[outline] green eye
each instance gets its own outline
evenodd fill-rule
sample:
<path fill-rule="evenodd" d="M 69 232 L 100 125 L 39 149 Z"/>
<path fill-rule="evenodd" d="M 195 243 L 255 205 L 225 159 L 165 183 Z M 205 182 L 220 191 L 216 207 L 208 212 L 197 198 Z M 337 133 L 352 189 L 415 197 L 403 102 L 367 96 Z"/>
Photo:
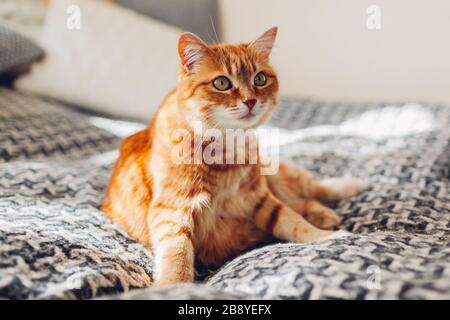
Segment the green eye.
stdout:
<path fill-rule="evenodd" d="M 257 86 L 264 86 L 267 82 L 267 78 L 264 72 L 259 72 L 254 78 L 254 85 Z"/>
<path fill-rule="evenodd" d="M 219 76 L 213 80 L 213 85 L 217 90 L 224 91 L 228 90 L 232 87 L 231 82 L 227 77 L 223 76 Z"/>

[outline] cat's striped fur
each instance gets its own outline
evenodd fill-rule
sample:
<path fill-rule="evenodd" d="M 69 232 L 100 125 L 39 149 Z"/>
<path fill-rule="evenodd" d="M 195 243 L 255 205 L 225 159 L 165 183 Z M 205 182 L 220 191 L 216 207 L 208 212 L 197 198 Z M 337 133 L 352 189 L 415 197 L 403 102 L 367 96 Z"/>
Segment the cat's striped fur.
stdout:
<path fill-rule="evenodd" d="M 320 202 L 345 198 L 362 190 L 364 186 L 359 180 L 350 178 L 330 180 L 323 183 L 314 180 L 305 172 L 282 162 L 276 175 L 268 176 L 260 175 L 260 164 L 179 164 L 171 162 L 171 150 L 182 142 L 171 135 L 174 130 L 182 128 L 193 134 L 192 121 L 200 121 L 207 128 L 253 128 L 267 120 L 277 101 L 278 81 L 275 73 L 269 63 L 269 55 L 275 40 L 277 28 L 272 28 L 251 44 L 227 45 L 207 45 L 195 36 L 186 32 L 180 37 L 179 50 L 182 63 L 178 87 L 166 97 L 148 128 L 129 137 L 123 143 L 102 208 L 110 218 L 121 225 L 133 237 L 154 251 L 156 271 L 156 284 L 163 285 L 192 281 L 194 277 L 194 257 L 207 265 L 217 265 L 270 237 L 301 243 L 314 242 L 332 237 L 335 233 L 330 230 L 340 221 L 335 213 Z M 233 84 L 229 91 L 217 91 L 211 83 L 219 75 L 225 75 Z M 242 120 L 243 112 L 249 112 L 242 102 L 255 98 L 254 115 Z M 268 82 L 263 86 L 257 87 L 253 85 L 253 77 L 260 71 L 265 73 Z"/>

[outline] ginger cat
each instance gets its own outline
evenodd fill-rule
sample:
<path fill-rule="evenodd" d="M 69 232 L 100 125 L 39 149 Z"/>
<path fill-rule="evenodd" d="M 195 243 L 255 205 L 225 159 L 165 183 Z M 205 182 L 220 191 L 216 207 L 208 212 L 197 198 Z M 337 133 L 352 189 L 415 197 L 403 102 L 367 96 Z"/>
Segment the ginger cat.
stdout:
<path fill-rule="evenodd" d="M 122 226 L 132 237 L 153 250 L 155 258 L 155 285 L 164 285 L 194 281 L 194 257 L 204 264 L 217 266 L 234 256 L 262 241 L 271 237 L 299 243 L 317 242 L 336 236 L 336 232 L 330 230 L 340 222 L 335 212 L 320 203 L 349 197 L 365 189 L 363 182 L 354 178 L 335 178 L 320 182 L 313 179 L 304 171 L 284 163 L 280 164 L 278 172 L 273 175 L 261 175 L 259 159 L 256 164 L 184 163 L 174 163 L 170 152 L 184 140 L 173 137 L 173 132 L 181 128 L 194 135 L 193 123 L 200 122 L 205 128 L 228 129 L 244 129 L 255 128 L 267 120 L 277 103 L 278 80 L 275 72 L 269 63 L 269 58 L 277 33 L 277 27 L 273 27 L 253 42 L 234 45 L 224 44 L 208 45 L 192 33 L 181 34 L 179 41 L 179 53 L 181 60 L 178 86 L 163 101 L 156 115 L 147 128 L 127 138 L 123 142 L 102 207 L 103 211 L 114 221 Z M 195 146 L 189 144 L 191 156 L 196 151 Z M 202 142 L 201 149 L 215 140 Z M 225 146 L 224 153 L 230 152 Z"/>

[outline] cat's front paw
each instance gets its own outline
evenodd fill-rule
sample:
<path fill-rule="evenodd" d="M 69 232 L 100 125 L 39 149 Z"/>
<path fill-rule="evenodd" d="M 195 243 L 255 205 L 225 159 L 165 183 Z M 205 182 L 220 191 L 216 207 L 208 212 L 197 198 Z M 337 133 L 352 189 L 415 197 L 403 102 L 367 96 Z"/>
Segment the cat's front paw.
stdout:
<path fill-rule="evenodd" d="M 163 273 L 159 275 L 157 275 L 155 281 L 154 279 L 153 287 L 158 287 L 156 288 L 175 285 L 183 283 L 190 283 L 194 282 L 194 273 L 193 269 L 189 268 L 189 272 L 186 272 L 186 270 L 172 272 L 170 273 Z"/>
<path fill-rule="evenodd" d="M 194 282 L 192 281 L 184 281 L 176 279 L 159 279 L 154 282 L 153 285 L 154 288 L 159 288 L 164 287 L 185 283 Z"/>
<path fill-rule="evenodd" d="M 366 181 L 359 178 L 348 176 L 336 178 L 329 178 L 321 181 L 321 184 L 328 189 L 328 198 L 333 201 L 338 200 L 342 200 L 351 197 L 360 193 L 368 188 L 368 184 Z"/>

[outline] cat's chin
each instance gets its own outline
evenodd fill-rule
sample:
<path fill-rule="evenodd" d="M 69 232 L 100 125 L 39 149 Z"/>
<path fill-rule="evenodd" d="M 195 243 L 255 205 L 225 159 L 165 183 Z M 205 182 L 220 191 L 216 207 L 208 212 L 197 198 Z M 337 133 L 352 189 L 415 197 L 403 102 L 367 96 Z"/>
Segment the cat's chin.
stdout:
<path fill-rule="evenodd" d="M 243 117 L 230 120 L 225 123 L 223 123 L 223 126 L 227 129 L 236 130 L 240 129 L 243 130 L 254 129 L 261 125 L 262 116 L 260 115 L 248 115 Z"/>

